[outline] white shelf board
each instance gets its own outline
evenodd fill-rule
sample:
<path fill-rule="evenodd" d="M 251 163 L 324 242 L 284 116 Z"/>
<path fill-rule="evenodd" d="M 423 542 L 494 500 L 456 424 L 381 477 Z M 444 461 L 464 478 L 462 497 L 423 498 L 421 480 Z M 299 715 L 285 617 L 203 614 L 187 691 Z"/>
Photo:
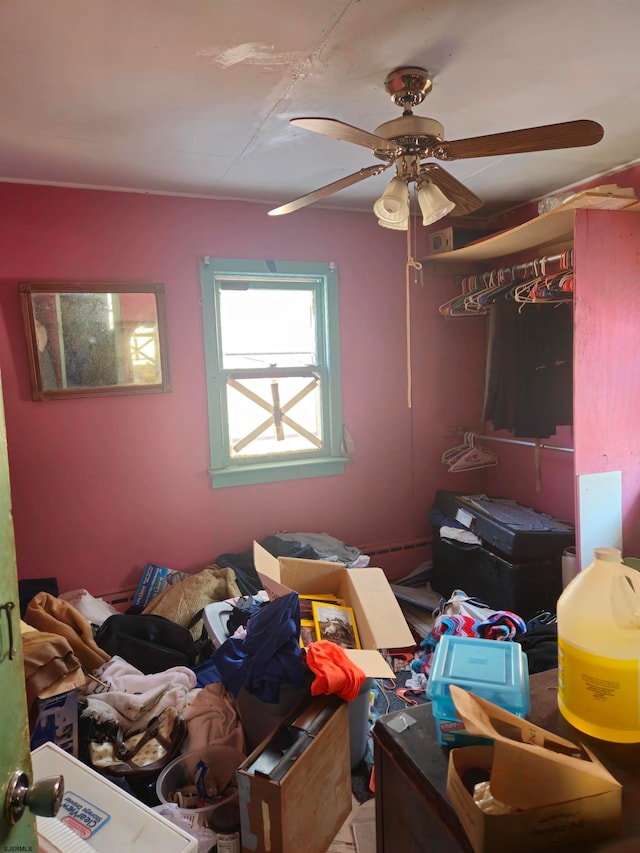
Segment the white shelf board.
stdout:
<path fill-rule="evenodd" d="M 487 260 L 513 254 L 532 248 L 567 242 L 573 240 L 574 218 L 574 210 L 581 209 L 625 210 L 631 212 L 640 212 L 640 202 L 634 197 L 584 191 L 575 195 L 552 210 L 513 228 L 498 233 L 468 246 L 447 252 L 429 255 L 421 261 L 446 265 Z"/>

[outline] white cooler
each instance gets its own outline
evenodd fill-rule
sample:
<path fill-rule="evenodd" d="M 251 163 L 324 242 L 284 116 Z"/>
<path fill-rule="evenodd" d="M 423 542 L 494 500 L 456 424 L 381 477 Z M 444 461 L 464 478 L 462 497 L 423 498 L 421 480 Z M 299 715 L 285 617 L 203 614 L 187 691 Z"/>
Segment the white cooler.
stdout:
<path fill-rule="evenodd" d="M 64 796 L 61 809 L 55 818 L 36 818 L 40 851 L 62 851 L 66 853 L 87 853 L 92 850 L 101 853 L 117 853 L 134 850 L 139 853 L 197 853 L 198 840 L 53 743 L 46 743 L 32 751 L 33 777 L 37 779 L 60 775 L 64 777 Z"/>

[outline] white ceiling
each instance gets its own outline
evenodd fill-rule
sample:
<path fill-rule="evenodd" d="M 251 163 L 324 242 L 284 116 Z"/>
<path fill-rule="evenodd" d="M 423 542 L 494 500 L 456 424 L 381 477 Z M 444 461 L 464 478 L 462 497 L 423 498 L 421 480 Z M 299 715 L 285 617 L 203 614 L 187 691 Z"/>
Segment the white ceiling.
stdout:
<path fill-rule="evenodd" d="M 379 161 L 366 149 L 288 125 L 295 116 L 331 116 L 370 131 L 401 113 L 382 88 L 386 73 L 401 65 L 423 65 L 434 75 L 434 89 L 414 112 L 442 121 L 447 140 L 582 118 L 595 119 L 605 127 L 604 140 L 592 147 L 456 161 L 445 168 L 488 203 L 477 215 L 542 196 L 640 158 L 640 61 L 638 57 L 639 0 L 3 0 L 1 0 L 0 1 L 0 179 L 263 201 L 276 206 Z M 322 206 L 366 210 L 388 182 L 389 172 L 332 195 Z"/>

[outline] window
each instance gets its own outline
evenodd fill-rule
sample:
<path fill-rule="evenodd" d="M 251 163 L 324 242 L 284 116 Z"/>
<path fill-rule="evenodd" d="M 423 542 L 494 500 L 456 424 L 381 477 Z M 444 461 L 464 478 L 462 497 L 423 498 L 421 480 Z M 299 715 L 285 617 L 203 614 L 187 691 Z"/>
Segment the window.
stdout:
<path fill-rule="evenodd" d="M 212 484 L 214 488 L 342 473 L 348 460 L 341 455 L 342 430 L 338 318 L 338 282 L 335 264 L 229 260 L 206 258 L 201 261 L 201 276 L 208 394 Z"/>

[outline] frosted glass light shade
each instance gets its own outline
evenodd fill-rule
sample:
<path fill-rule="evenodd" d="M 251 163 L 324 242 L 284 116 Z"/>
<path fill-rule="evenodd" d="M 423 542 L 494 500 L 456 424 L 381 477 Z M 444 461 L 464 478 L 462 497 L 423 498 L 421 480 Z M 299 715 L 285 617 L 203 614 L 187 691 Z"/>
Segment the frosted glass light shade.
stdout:
<path fill-rule="evenodd" d="M 396 221 L 388 219 L 384 220 L 378 218 L 378 225 L 387 228 L 397 230 L 402 230 L 407 231 L 408 229 L 409 218 L 408 217 L 404 219 L 399 219 Z"/>
<path fill-rule="evenodd" d="M 420 208 L 423 215 L 423 225 L 429 225 L 439 220 L 449 213 L 455 206 L 455 202 L 450 201 L 442 191 L 434 184 L 430 182 L 426 182 L 419 187 L 417 195 Z"/>
<path fill-rule="evenodd" d="M 408 218 L 409 212 L 409 194 L 407 182 L 398 177 L 394 177 L 391 181 L 380 198 L 374 203 L 373 210 L 380 220 L 396 219 L 399 214 L 401 219 Z"/>

